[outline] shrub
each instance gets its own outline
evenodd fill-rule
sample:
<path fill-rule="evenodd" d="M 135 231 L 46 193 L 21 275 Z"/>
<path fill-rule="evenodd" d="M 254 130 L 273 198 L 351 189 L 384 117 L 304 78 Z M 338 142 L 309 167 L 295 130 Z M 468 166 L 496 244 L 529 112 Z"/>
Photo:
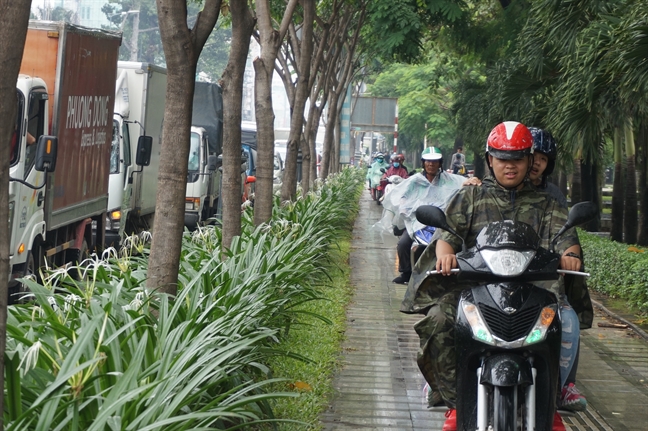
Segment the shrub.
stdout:
<path fill-rule="evenodd" d="M 340 229 L 348 229 L 363 178 L 356 170 L 347 170 L 295 202 L 276 209 L 272 222 L 255 228 L 247 213 L 242 235 L 234 240 L 224 259 L 220 259 L 220 229 L 211 226 L 184 236 L 177 299 L 150 293 L 144 287 L 148 250 L 132 242 L 141 254 L 137 257 L 107 253 L 103 260 L 96 257 L 82 264 L 83 282 L 76 282 L 62 269 L 47 275 L 43 286 L 26 279 L 35 299 L 30 303 L 9 307 L 5 402 L 5 429 L 74 430 L 231 429 L 274 419 L 268 400 L 289 396 L 293 393 L 267 392 L 264 388 L 276 381 L 270 378 L 267 362 L 272 355 L 300 356 L 275 349 L 277 343 L 301 318 L 300 305 L 319 297 L 318 287 L 326 277 L 325 258 Z"/>
<path fill-rule="evenodd" d="M 633 306 L 637 307 L 643 312 L 648 312 L 648 254 L 647 250 L 637 247 L 611 241 L 583 231 L 578 231 L 584 253 L 586 270 L 592 274 L 587 283 L 590 287 L 609 296 L 626 300 Z"/>

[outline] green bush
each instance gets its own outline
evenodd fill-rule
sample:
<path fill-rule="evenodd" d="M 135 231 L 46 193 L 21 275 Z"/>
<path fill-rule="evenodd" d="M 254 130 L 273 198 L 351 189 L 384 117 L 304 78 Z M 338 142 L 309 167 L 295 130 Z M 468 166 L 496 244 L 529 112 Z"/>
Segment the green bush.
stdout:
<path fill-rule="evenodd" d="M 294 395 L 265 389 L 275 383 L 267 364 L 270 357 L 281 355 L 298 358 L 297 354 L 276 349 L 278 343 L 305 314 L 327 320 L 300 307 L 321 297 L 321 286 L 326 278 L 328 252 L 342 230 L 348 230 L 363 180 L 358 170 L 346 170 L 295 202 L 277 208 L 270 224 L 254 227 L 249 213 L 245 215 L 244 230 L 221 260 L 220 229 L 211 226 L 185 235 L 180 267 L 178 297 L 173 300 L 165 295 L 155 295 L 144 288 L 148 250 L 135 240 L 129 245 L 140 253 L 138 257 L 108 252 L 103 260 L 95 257 L 82 265 L 83 282 L 75 282 L 64 269 L 47 274 L 42 285 L 26 280 L 34 296 L 33 302 L 9 307 L 4 415 L 6 430 L 168 430 L 233 429 L 274 420 L 269 401 Z"/>
<path fill-rule="evenodd" d="M 643 313 L 648 312 L 648 250 L 638 247 L 611 241 L 583 231 L 578 231 L 584 253 L 586 271 L 592 273 L 587 283 L 592 288 L 609 296 L 626 300 L 633 306 L 638 307 Z"/>

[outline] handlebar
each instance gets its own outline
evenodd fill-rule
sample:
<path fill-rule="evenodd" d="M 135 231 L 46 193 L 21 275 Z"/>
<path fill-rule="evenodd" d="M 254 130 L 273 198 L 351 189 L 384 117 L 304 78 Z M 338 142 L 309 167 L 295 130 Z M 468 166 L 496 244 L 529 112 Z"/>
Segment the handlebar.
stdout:
<path fill-rule="evenodd" d="M 590 276 L 590 273 L 582 272 L 578 271 L 562 270 L 558 269 L 556 273 L 562 274 L 566 274 L 583 276 L 588 277 Z M 425 272 L 427 276 L 440 274 L 440 272 L 435 270 Z M 451 268 L 451 273 L 459 273 L 461 269 L 456 268 L 452 269 Z"/>
<path fill-rule="evenodd" d="M 556 271 L 560 274 L 564 274 L 577 275 L 589 277 L 590 275 L 590 273 L 582 272 L 578 271 L 562 270 L 561 271 L 560 269 Z"/>
<path fill-rule="evenodd" d="M 431 270 L 426 272 L 426 275 L 436 275 L 441 274 L 440 272 L 435 270 Z M 459 273 L 460 271 L 460 269 L 456 268 L 452 269 L 451 268 L 451 273 Z"/>

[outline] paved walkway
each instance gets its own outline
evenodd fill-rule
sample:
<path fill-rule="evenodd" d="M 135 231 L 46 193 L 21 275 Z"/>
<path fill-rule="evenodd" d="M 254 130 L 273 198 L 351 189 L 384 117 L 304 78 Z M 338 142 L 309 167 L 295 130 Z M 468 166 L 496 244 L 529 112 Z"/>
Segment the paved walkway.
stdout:
<path fill-rule="evenodd" d="M 381 216 L 381 208 L 365 193 L 361 199 L 361 210 L 354 227 L 354 236 L 350 261 L 352 267 L 351 280 L 356 289 L 355 296 L 348 310 L 348 326 L 340 368 L 334 380 L 336 392 L 329 410 L 321 417 L 325 430 L 441 430 L 444 419 L 443 413 L 427 410 L 423 397 L 424 381 L 415 362 L 419 339 L 411 326 L 421 317 L 402 314 L 398 310 L 406 286 L 392 284 L 391 280 L 397 275 L 395 246 L 383 244 L 379 235 L 370 228 Z M 583 333 L 580 365 L 577 384 L 589 401 L 588 412 L 564 419 L 568 430 L 648 431 L 648 343 L 621 330 L 597 327 L 602 316 L 597 316 L 593 328 Z"/>

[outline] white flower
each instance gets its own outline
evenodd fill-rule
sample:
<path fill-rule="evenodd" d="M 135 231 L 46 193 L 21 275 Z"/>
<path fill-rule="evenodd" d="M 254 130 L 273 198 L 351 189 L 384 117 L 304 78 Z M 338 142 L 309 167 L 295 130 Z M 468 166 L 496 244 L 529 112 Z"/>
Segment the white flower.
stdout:
<path fill-rule="evenodd" d="M 34 344 L 27 349 L 18 367 L 20 369 L 24 365 L 24 372 L 26 373 L 31 369 L 35 368 L 38 360 L 40 350 L 42 346 L 40 341 L 36 341 Z"/>

